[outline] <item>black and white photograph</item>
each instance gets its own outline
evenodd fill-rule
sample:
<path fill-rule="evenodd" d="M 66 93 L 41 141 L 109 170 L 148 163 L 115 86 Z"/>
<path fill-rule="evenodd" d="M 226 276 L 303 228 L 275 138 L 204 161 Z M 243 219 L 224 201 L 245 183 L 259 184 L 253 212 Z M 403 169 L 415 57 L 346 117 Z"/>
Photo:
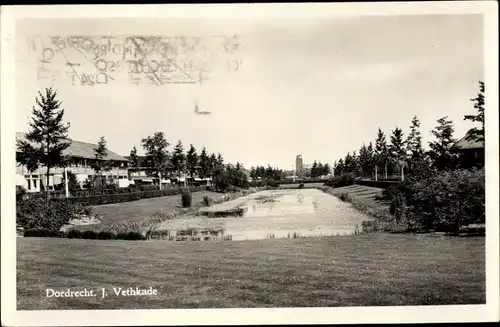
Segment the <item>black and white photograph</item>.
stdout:
<path fill-rule="evenodd" d="M 4 325 L 67 325 L 307 323 L 499 321 L 498 258 L 498 7 L 495 1 L 463 1 L 453 3 L 291 4 L 55 6 L 2 6 L 1 106 L 2 312 Z"/>

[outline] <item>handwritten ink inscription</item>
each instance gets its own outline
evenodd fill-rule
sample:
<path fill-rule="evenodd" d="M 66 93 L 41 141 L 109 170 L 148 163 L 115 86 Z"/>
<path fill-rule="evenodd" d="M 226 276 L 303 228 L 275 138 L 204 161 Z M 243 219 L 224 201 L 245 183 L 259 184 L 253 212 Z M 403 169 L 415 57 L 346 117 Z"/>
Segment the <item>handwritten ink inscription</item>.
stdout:
<path fill-rule="evenodd" d="M 88 86 L 104 85 L 119 80 L 123 80 L 137 84 L 146 83 L 150 85 L 179 84 L 189 84 L 202 83 L 218 72 L 236 72 L 242 69 L 242 61 L 239 57 L 240 45 L 239 36 L 216 35 L 195 37 L 179 36 L 175 37 L 169 36 L 53 36 L 46 37 L 38 36 L 30 37 L 28 41 L 30 49 L 39 55 L 38 60 L 38 79 L 58 79 L 62 77 L 68 78 L 73 85 Z"/>

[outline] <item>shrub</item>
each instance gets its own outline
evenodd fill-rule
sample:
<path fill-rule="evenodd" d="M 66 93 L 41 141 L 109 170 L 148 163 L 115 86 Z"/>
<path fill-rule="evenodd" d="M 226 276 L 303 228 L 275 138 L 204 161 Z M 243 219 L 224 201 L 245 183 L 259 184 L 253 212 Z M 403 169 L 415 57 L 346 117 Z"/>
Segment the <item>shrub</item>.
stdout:
<path fill-rule="evenodd" d="M 267 186 L 269 188 L 278 188 L 280 184 L 280 182 L 275 180 L 269 179 L 265 181 L 265 186 Z"/>
<path fill-rule="evenodd" d="M 206 206 L 210 206 L 212 205 L 214 201 L 213 200 L 210 196 L 205 196 L 203 197 L 203 201 L 205 205 Z"/>
<path fill-rule="evenodd" d="M 68 231 L 67 236 L 68 238 L 73 239 L 81 239 L 82 237 L 82 232 L 80 230 L 72 229 Z"/>
<path fill-rule="evenodd" d="M 107 240 L 116 239 L 116 234 L 113 233 L 109 231 L 102 231 L 97 234 L 97 239 L 103 240 Z"/>
<path fill-rule="evenodd" d="M 85 239 L 97 239 L 98 233 L 92 230 L 87 230 L 82 233 L 82 238 Z"/>
<path fill-rule="evenodd" d="M 99 190 L 86 191 L 78 192 L 78 194 L 86 194 L 83 196 L 77 196 L 69 198 L 54 199 L 50 200 L 53 202 L 64 201 L 62 202 L 80 203 L 91 206 L 97 205 L 119 203 L 139 200 L 149 198 L 178 195 L 182 193 L 182 190 L 178 188 L 167 189 L 163 190 L 152 190 L 140 192 L 129 192 L 129 189 L 124 188 L 116 191 L 111 191 L 111 193 L 106 193 L 107 191 L 103 189 Z M 201 190 L 193 187 L 184 189 L 193 192 Z"/>
<path fill-rule="evenodd" d="M 82 215 L 89 215 L 91 212 L 91 208 L 81 203 L 74 203 L 70 201 L 47 201 L 43 198 L 38 198 L 27 198 L 17 203 L 16 220 L 18 225 L 26 229 L 46 229 L 59 231 L 63 225 L 67 224 L 71 220 L 77 218 Z"/>
<path fill-rule="evenodd" d="M 390 185 L 390 186 L 386 188 L 382 191 L 382 195 L 381 200 L 383 200 L 392 201 L 394 197 L 395 194 L 398 193 L 398 186 L 394 185 Z"/>
<path fill-rule="evenodd" d="M 145 238 L 146 237 L 142 234 L 138 232 L 130 232 L 126 233 L 121 233 L 117 234 L 116 239 L 127 240 L 144 240 Z"/>
<path fill-rule="evenodd" d="M 299 189 L 303 189 L 304 187 L 304 183 L 300 183 L 299 185 Z"/>
<path fill-rule="evenodd" d="M 485 181 L 484 169 L 478 170 L 471 170 L 459 169 L 451 171 L 437 172 L 424 178 L 407 181 L 398 188 L 397 193 L 391 202 L 391 213 L 395 216 L 397 221 L 403 221 L 407 223 L 410 229 L 427 231 L 434 230 L 455 234 L 459 232 L 461 227 L 471 224 L 485 224 Z"/>
<path fill-rule="evenodd" d="M 24 198 L 27 192 L 25 188 L 21 186 L 17 185 L 16 186 L 16 202 L 22 201 Z"/>
<path fill-rule="evenodd" d="M 191 207 L 192 201 L 192 196 L 191 192 L 187 191 L 183 191 L 181 194 L 182 207 L 185 208 Z"/>
<path fill-rule="evenodd" d="M 324 183 L 324 185 L 335 188 L 340 187 L 352 185 L 354 184 L 355 178 L 354 174 L 350 173 L 345 173 L 340 176 L 336 177 L 333 178 Z"/>
<path fill-rule="evenodd" d="M 24 237 L 62 237 L 66 234 L 65 233 L 58 230 L 49 229 L 45 228 L 34 228 L 32 229 L 26 229 L 24 232 Z"/>
<path fill-rule="evenodd" d="M 339 199 L 344 202 L 346 202 L 350 200 L 350 198 L 348 194 L 349 193 L 342 193 L 339 195 Z"/>

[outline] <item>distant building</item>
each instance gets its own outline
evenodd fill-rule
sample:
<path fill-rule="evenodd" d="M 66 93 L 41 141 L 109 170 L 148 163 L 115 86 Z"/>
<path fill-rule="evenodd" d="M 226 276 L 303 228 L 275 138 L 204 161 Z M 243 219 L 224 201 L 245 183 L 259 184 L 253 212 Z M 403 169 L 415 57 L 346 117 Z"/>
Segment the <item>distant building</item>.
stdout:
<path fill-rule="evenodd" d="M 469 139 L 469 133 L 465 133 L 467 134 L 454 145 L 454 152 L 458 154 L 459 158 L 460 166 L 464 168 L 479 167 L 484 167 L 485 161 L 484 152 L 485 148 L 483 143 L 473 139 Z"/>
<path fill-rule="evenodd" d="M 148 166 L 146 162 L 146 156 L 137 156 L 138 167 L 135 167 L 130 166 L 128 170 L 128 174 L 132 184 L 151 185 L 159 185 L 159 180 L 154 169 Z M 170 178 L 166 175 L 175 175 L 173 171 L 171 162 L 169 161 L 168 163 L 161 181 L 162 187 L 173 184 L 178 184 L 185 185 L 190 184 L 207 185 L 211 185 L 211 178 L 200 178 L 196 172 L 192 179 L 188 174 L 184 173 L 177 178 Z M 124 156 L 129 160 L 131 160 L 131 156 Z M 200 167 L 196 167 L 197 172 Z"/>
<path fill-rule="evenodd" d="M 296 175 L 299 176 L 300 176 L 303 170 L 303 162 L 302 155 L 298 155 L 296 156 L 295 165 Z"/>
<path fill-rule="evenodd" d="M 96 161 L 94 150 L 98 146 L 95 144 L 77 141 L 68 139 L 70 143 L 69 147 L 64 150 L 62 154 L 70 157 L 70 163 L 66 170 L 72 173 L 76 176 L 77 181 L 81 186 L 85 180 L 92 180 L 96 173 L 91 164 Z M 40 167 L 35 171 L 31 172 L 23 165 L 16 163 L 16 185 L 24 187 L 29 192 L 38 192 L 42 190 L 41 185 L 46 186 L 46 167 Z M 108 154 L 102 161 L 108 163 L 109 171 L 104 171 L 103 176 L 116 181 L 119 186 L 128 186 L 128 173 L 127 169 L 128 163 L 127 159 L 109 150 Z M 48 188 L 53 190 L 55 186 L 61 184 L 64 176 L 64 168 L 56 167 L 50 169 Z M 16 133 L 16 140 L 26 140 L 25 133 Z"/>

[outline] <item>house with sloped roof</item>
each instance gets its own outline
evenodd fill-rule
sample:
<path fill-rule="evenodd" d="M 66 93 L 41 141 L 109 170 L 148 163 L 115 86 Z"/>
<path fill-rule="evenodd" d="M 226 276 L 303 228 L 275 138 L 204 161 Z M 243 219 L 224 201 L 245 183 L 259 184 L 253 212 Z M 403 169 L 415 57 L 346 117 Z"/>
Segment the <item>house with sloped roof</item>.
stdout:
<path fill-rule="evenodd" d="M 465 168 L 480 167 L 484 167 L 485 163 L 484 151 L 485 149 L 484 143 L 470 136 L 470 131 L 465 136 L 455 143 L 452 151 L 458 154 L 459 158 L 460 167 Z"/>
<path fill-rule="evenodd" d="M 73 173 L 76 177 L 81 186 L 86 180 L 92 180 L 96 174 L 95 170 L 92 168 L 92 164 L 97 161 L 94 150 L 99 146 L 95 144 L 68 139 L 70 146 L 63 151 L 63 155 L 68 156 L 70 160 L 69 164 L 66 168 L 67 171 Z M 16 185 L 22 186 L 29 192 L 39 192 L 46 183 L 46 175 L 47 171 L 46 167 L 40 167 L 35 171 L 28 171 L 26 167 L 18 163 L 16 166 Z M 122 186 L 128 182 L 128 166 L 129 162 L 127 158 L 123 157 L 108 149 L 107 156 L 99 161 L 104 161 L 109 170 L 103 172 L 103 176 L 109 179 L 113 179 Z M 50 168 L 48 188 L 53 190 L 56 185 L 61 184 L 64 174 L 64 168 L 58 167 Z M 17 132 L 15 141 L 20 140 L 26 141 L 26 134 Z M 123 182 L 118 182 L 123 179 Z"/>

